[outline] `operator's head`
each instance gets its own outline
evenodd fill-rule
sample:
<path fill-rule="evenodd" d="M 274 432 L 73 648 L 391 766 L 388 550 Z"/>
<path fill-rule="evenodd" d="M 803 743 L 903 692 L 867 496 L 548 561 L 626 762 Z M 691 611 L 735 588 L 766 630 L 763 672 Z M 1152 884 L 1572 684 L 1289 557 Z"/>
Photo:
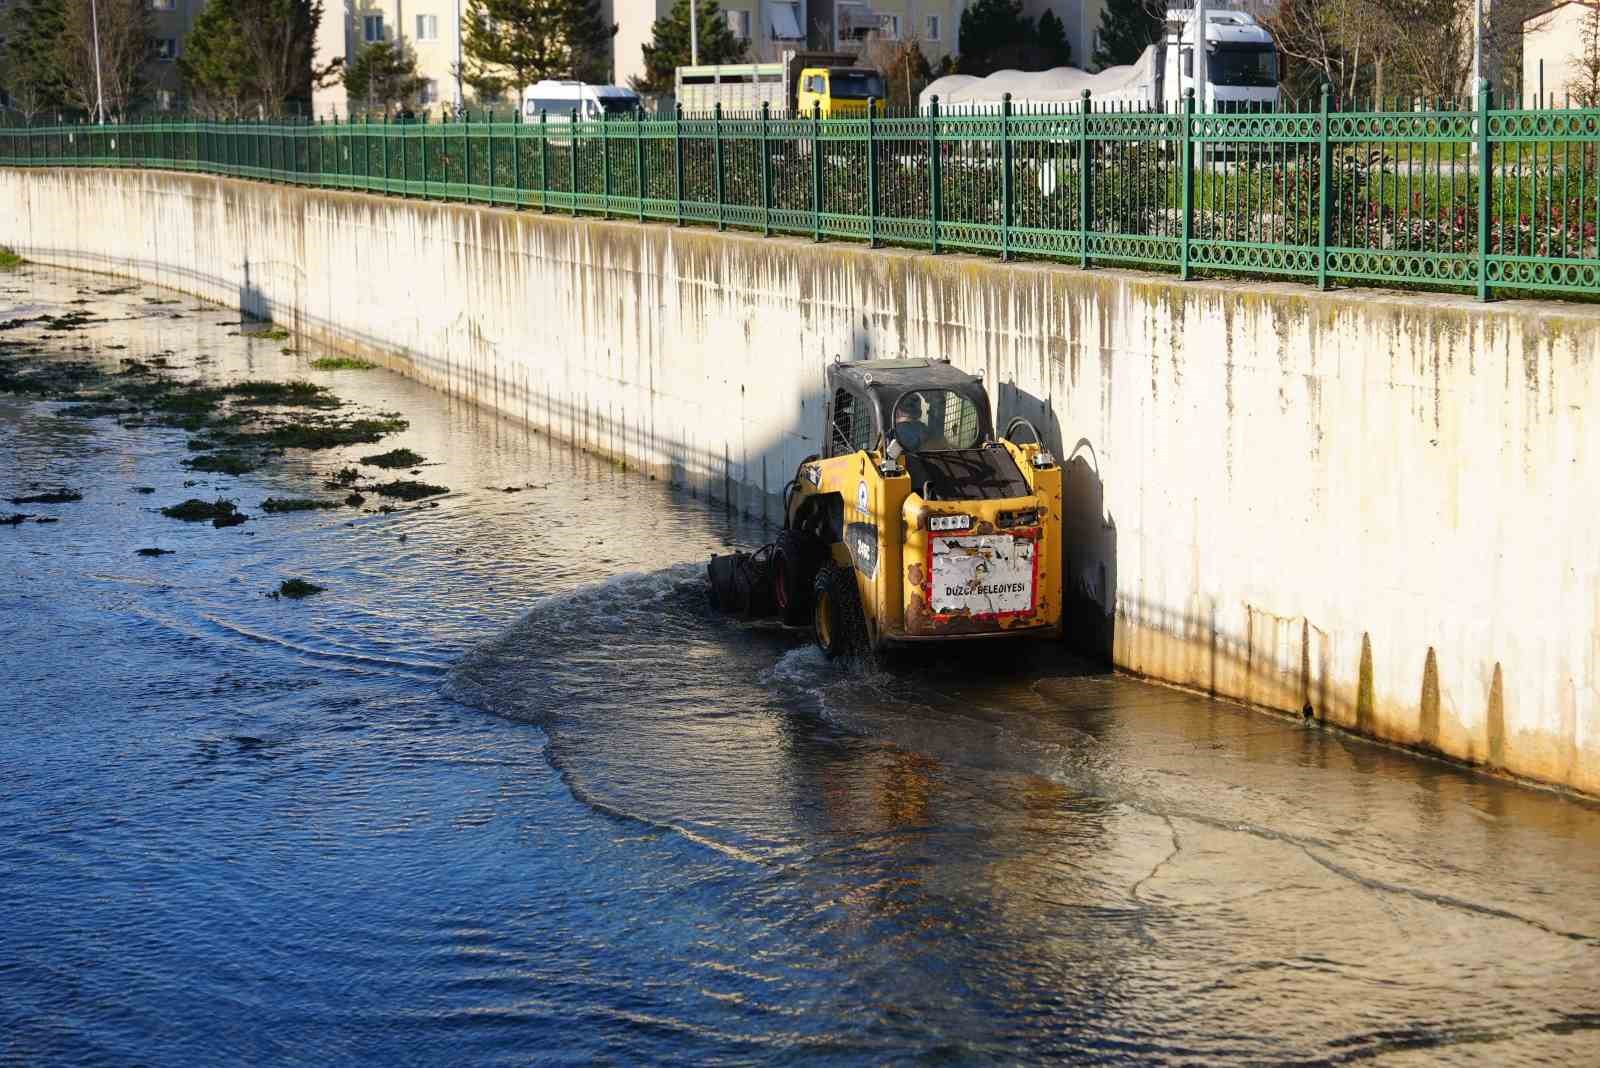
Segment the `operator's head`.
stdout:
<path fill-rule="evenodd" d="M 921 400 L 916 394 L 908 394 L 899 400 L 896 406 L 894 417 L 895 423 L 910 422 L 920 422 L 922 405 Z"/>

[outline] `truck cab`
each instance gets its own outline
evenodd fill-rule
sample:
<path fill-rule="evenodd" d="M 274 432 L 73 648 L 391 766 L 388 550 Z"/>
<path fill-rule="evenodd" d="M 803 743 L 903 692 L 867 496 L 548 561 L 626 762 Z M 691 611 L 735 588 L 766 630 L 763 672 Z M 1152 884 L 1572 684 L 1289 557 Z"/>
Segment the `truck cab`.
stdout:
<path fill-rule="evenodd" d="M 1036 439 L 1021 443 L 995 438 L 983 381 L 939 360 L 875 360 L 836 363 L 828 369 L 823 452 L 801 464 L 788 494 L 785 525 L 771 561 L 774 601 L 789 623 L 811 619 L 818 644 L 830 655 L 866 648 L 960 638 L 1055 636 L 1061 633 L 1062 480 L 1060 467 Z"/>
<path fill-rule="evenodd" d="M 854 67 L 814 67 L 803 68 L 798 75 L 796 98 L 797 113 L 803 118 L 819 114 L 821 118 L 834 118 L 866 116 L 869 99 L 875 102 L 875 115 L 884 115 L 886 87 L 883 76 L 877 70 Z"/>

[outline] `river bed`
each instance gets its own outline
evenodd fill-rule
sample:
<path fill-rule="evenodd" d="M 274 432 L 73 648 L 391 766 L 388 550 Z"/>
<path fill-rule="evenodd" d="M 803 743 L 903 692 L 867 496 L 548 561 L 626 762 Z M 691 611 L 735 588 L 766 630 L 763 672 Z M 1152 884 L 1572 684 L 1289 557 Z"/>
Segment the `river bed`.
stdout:
<path fill-rule="evenodd" d="M 0 394 L 0 496 L 74 489 L 81 501 L 9 506 L 33 518 L 0 530 L 0 901 L 0 1061 L 7 1063 L 1022 1063 L 1594 1063 L 1600 1056 L 1600 808 L 1221 702 L 1107 673 L 1054 647 L 982 648 L 850 668 L 825 661 L 798 632 L 719 619 L 706 607 L 702 564 L 711 553 L 771 536 L 723 509 L 383 370 L 315 370 L 316 351 L 183 295 L 94 276 L 30 266 L 0 277 L 0 321 L 82 311 L 97 320 L 57 330 L 26 323 L 0 339 L 61 360 L 156 361 L 208 382 L 310 380 L 369 412 L 401 412 L 410 426 L 377 444 L 287 453 L 242 476 L 194 472 L 184 430 L 66 412 L 63 402 Z M 335 493 L 323 483 L 364 456 L 400 446 L 423 456 L 414 477 L 450 491 L 421 501 L 269 515 L 262 501 Z M 231 498 L 250 520 L 221 529 L 159 513 L 186 498 Z M 292 577 L 326 587 L 305 600 L 268 596 Z"/>

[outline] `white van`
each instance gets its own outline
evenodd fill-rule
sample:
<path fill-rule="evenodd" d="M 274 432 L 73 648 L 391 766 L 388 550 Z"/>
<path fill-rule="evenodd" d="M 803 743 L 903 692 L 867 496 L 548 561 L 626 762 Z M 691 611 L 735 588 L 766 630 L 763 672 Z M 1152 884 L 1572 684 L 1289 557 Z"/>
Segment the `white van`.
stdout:
<path fill-rule="evenodd" d="M 616 116 L 633 116 L 643 104 L 639 95 L 630 89 L 611 85 L 592 85 L 573 80 L 544 80 L 525 87 L 522 92 L 523 121 L 538 123 L 541 111 L 546 113 L 548 121 L 569 120 L 576 108 L 578 120 L 599 120 L 604 113 Z"/>

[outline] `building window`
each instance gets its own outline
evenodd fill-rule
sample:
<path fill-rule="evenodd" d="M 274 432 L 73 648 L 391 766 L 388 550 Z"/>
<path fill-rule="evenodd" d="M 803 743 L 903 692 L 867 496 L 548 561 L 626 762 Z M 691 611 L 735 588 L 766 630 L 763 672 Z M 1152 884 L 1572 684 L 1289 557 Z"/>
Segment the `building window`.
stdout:
<path fill-rule="evenodd" d="M 881 16 L 881 26 L 880 33 L 886 40 L 900 40 L 900 16 L 896 14 L 886 14 Z"/>
<path fill-rule="evenodd" d="M 940 17 L 937 15 L 931 15 L 926 17 L 926 28 L 925 35 L 927 40 L 936 42 L 940 40 Z"/>
<path fill-rule="evenodd" d="M 175 0 L 149 0 L 149 9 L 156 11 L 171 11 L 175 10 Z"/>
<path fill-rule="evenodd" d="M 365 43 L 374 43 L 383 41 L 385 36 L 384 31 L 384 19 L 382 13 L 363 16 L 363 35 Z"/>
<path fill-rule="evenodd" d="M 417 15 L 416 20 L 416 41 L 433 41 L 438 39 L 438 26 L 437 15 Z"/>
<path fill-rule="evenodd" d="M 155 93 L 156 104 L 159 110 L 166 111 L 172 111 L 175 100 L 175 96 L 172 90 L 166 89 L 158 89 Z"/>
<path fill-rule="evenodd" d="M 165 37 L 155 39 L 156 51 L 156 59 L 160 62 L 173 62 L 177 56 L 178 48 L 177 38 Z"/>
<path fill-rule="evenodd" d="M 423 81 L 420 94 L 420 103 L 425 104 L 432 104 L 437 102 L 439 98 L 438 93 L 438 85 L 437 81 L 432 79 Z"/>
<path fill-rule="evenodd" d="M 770 37 L 775 41 L 804 40 L 805 36 L 800 26 L 799 3 L 781 2 L 777 0 L 768 0 L 767 8 Z"/>
<path fill-rule="evenodd" d="M 750 40 L 750 12 L 746 10 L 736 10 L 730 9 L 726 11 L 728 25 L 734 37 L 741 40 Z"/>

